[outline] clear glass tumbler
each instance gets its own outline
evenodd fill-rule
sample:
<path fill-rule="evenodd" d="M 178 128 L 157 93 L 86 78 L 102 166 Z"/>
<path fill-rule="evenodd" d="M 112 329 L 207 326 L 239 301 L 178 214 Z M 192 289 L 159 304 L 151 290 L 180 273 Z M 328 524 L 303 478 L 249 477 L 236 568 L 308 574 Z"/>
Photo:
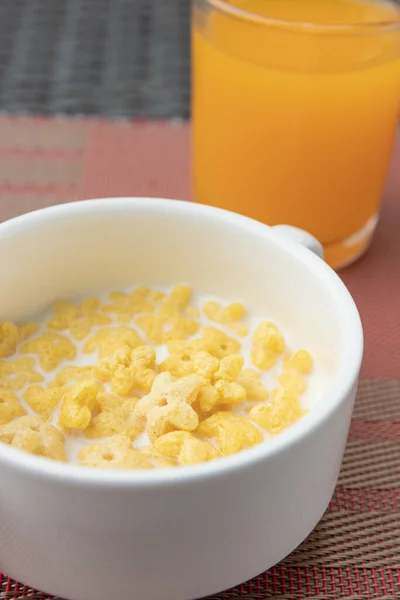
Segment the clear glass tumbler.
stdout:
<path fill-rule="evenodd" d="M 236 211 L 271 225 L 286 223 L 306 229 L 323 243 L 327 260 L 335 268 L 349 263 L 362 254 L 370 242 L 377 222 L 384 185 L 400 114 L 400 6 L 388 0 L 194 0 L 192 31 L 192 55 L 193 179 L 195 201 Z"/>

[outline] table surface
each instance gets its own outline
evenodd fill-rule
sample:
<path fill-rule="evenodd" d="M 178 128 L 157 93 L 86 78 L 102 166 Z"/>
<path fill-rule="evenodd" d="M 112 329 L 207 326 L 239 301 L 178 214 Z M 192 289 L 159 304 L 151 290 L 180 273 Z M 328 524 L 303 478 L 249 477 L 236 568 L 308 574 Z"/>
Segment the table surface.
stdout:
<path fill-rule="evenodd" d="M 339 482 L 328 511 L 314 532 L 295 552 L 279 565 L 240 587 L 214 596 L 214 600 L 227 600 L 231 598 L 290 600 L 379 599 L 400 598 L 400 355 L 399 351 L 400 335 L 400 139 L 394 156 L 377 234 L 370 250 L 359 262 L 340 273 L 358 305 L 364 325 L 366 349 L 359 392 Z M 8 118 L 3 116 L 0 121 L 0 221 L 37 208 L 79 199 L 109 196 L 152 196 L 190 199 L 190 125 L 177 122 L 120 122 L 97 118 L 83 119 Z M 28 597 L 43 600 L 48 597 L 12 581 L 4 575 L 0 578 L 0 599 Z"/>

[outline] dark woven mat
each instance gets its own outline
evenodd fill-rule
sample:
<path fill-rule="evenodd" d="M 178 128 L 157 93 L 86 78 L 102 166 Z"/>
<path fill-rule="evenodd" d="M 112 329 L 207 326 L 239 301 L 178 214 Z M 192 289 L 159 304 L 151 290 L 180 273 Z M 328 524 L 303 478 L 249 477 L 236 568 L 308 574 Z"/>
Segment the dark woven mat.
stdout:
<path fill-rule="evenodd" d="M 190 108 L 190 0 L 0 0 L 0 112 L 50 115 L 59 114 L 76 114 L 155 118 L 188 117 Z"/>
<path fill-rule="evenodd" d="M 189 113 L 190 36 L 189 32 L 190 0 L 0 0 L 0 111 L 36 114 L 101 114 L 114 116 L 187 117 Z"/>

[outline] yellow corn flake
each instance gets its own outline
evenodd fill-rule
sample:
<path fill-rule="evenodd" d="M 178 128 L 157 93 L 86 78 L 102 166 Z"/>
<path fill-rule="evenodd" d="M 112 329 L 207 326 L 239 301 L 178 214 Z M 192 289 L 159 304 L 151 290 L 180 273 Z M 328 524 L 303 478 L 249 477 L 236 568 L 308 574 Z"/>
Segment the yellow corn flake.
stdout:
<path fill-rule="evenodd" d="M 93 370 L 94 375 L 103 381 L 110 382 L 112 391 L 119 396 L 128 396 L 132 391 L 137 390 L 143 393 L 149 393 L 156 375 L 155 368 L 156 352 L 151 346 L 143 346 L 133 350 L 128 346 L 124 346 L 111 356 L 100 360 Z"/>
<path fill-rule="evenodd" d="M 160 309 L 159 310 L 159 317 L 165 321 L 167 321 L 172 318 L 177 317 L 181 314 L 182 309 L 184 309 L 188 306 L 192 292 L 191 288 L 187 286 L 177 286 L 162 300 Z"/>
<path fill-rule="evenodd" d="M 300 350 L 292 355 L 288 354 L 285 358 L 283 364 L 285 369 L 289 370 L 293 370 L 298 372 L 304 375 L 310 375 L 313 369 L 313 359 L 311 355 L 308 351 L 304 350 Z"/>
<path fill-rule="evenodd" d="M 166 296 L 167 295 L 163 292 L 159 291 L 150 291 L 148 296 L 150 300 L 156 304 L 158 304 L 163 301 L 163 300 Z"/>
<path fill-rule="evenodd" d="M 111 319 L 100 312 L 100 301 L 96 298 L 87 298 L 79 304 L 74 304 L 67 301 L 59 301 L 55 303 L 54 308 L 55 314 L 48 323 L 48 328 L 52 330 L 61 331 L 68 330 L 76 341 L 82 340 L 88 336 L 93 327 L 106 325 L 111 323 Z"/>
<path fill-rule="evenodd" d="M 98 395 L 101 390 L 101 386 L 97 380 L 84 380 L 72 386 L 65 391 L 62 398 L 58 425 L 63 428 L 68 429 L 87 429 L 92 417 L 92 412 L 96 404 Z"/>
<path fill-rule="evenodd" d="M 246 398 L 246 391 L 242 386 L 235 382 L 242 369 L 244 360 L 240 354 L 232 354 L 220 360 L 219 368 L 212 376 L 209 383 L 203 386 L 199 393 L 198 398 L 200 410 L 207 412 L 219 405 L 226 405 L 231 406 L 242 403 Z"/>
<path fill-rule="evenodd" d="M 112 292 L 109 297 L 111 302 L 112 303 L 103 307 L 103 311 L 110 314 L 113 314 L 118 323 L 125 324 L 129 323 L 136 315 L 143 313 L 153 313 L 155 309 L 154 305 L 149 301 L 146 298 L 149 292 L 148 288 L 139 288 L 128 294 L 120 292 Z"/>
<path fill-rule="evenodd" d="M 197 338 L 189 340 L 171 339 L 166 342 L 166 345 L 170 355 L 180 355 L 191 352 L 195 353 L 200 352 L 208 352 L 208 354 L 212 354 L 207 349 L 212 345 L 207 345 L 203 338 Z"/>
<path fill-rule="evenodd" d="M 220 392 L 217 387 L 212 384 L 208 382 L 201 387 L 196 401 L 193 407 L 196 411 L 199 417 L 199 421 L 203 420 L 207 415 L 209 416 L 214 409 L 221 404 L 221 396 Z"/>
<path fill-rule="evenodd" d="M 296 394 L 300 395 L 305 392 L 307 388 L 307 384 L 305 380 L 298 373 L 292 372 L 283 372 L 278 378 L 279 383 L 285 388 L 288 388 Z"/>
<path fill-rule="evenodd" d="M 239 342 L 227 335 L 222 331 L 209 325 L 202 330 L 202 337 L 198 342 L 199 345 L 203 344 L 202 349 L 221 359 L 231 354 L 239 352 L 241 346 Z"/>
<path fill-rule="evenodd" d="M 242 402 L 246 399 L 246 391 L 241 385 L 235 382 L 239 375 L 242 369 L 244 361 L 243 357 L 239 354 L 233 354 L 223 358 L 220 362 L 218 370 L 212 376 L 209 383 L 203 386 L 200 391 L 198 396 L 199 406 L 201 411 L 207 412 L 219 405 L 233 406 Z"/>
<path fill-rule="evenodd" d="M 229 323 L 241 320 L 246 316 L 246 309 L 243 304 L 236 302 L 228 304 L 224 309 L 223 307 L 220 317 L 222 323 Z"/>
<path fill-rule="evenodd" d="M 261 321 L 253 335 L 253 344 L 266 348 L 278 355 L 282 354 L 285 349 L 285 341 L 277 326 L 273 323 L 268 321 Z"/>
<path fill-rule="evenodd" d="M 156 345 L 161 345 L 164 341 L 164 331 L 165 321 L 157 315 L 142 315 L 135 320 L 135 324 L 145 333 L 148 340 L 152 343 Z"/>
<path fill-rule="evenodd" d="M 200 324 L 196 321 L 187 317 L 175 317 L 166 323 L 164 327 L 163 342 L 167 341 L 171 339 L 179 339 L 186 340 L 190 337 L 194 335 L 198 332 L 200 328 Z"/>
<path fill-rule="evenodd" d="M 145 429 L 145 420 L 136 416 L 134 410 L 138 400 L 134 398 L 128 399 L 122 399 L 106 392 L 102 392 L 97 396 L 96 413 L 92 418 L 89 425 L 85 430 L 85 436 L 90 439 L 96 439 L 103 438 L 119 434 L 125 434 L 132 440 L 137 438 Z"/>
<path fill-rule="evenodd" d="M 176 316 L 170 319 L 165 319 L 158 314 L 156 315 L 143 315 L 137 318 L 135 323 L 146 335 L 149 341 L 155 345 L 159 345 L 172 339 L 178 339 L 185 340 L 197 333 L 200 327 L 199 323 L 187 317 Z"/>
<path fill-rule="evenodd" d="M 222 324 L 226 324 L 231 322 L 240 320 L 246 316 L 246 309 L 242 304 L 238 303 L 233 303 L 228 305 L 224 308 L 216 302 L 210 301 L 204 304 L 203 310 L 205 315 L 211 320 L 218 322 Z"/>
<path fill-rule="evenodd" d="M 198 397 L 199 410 L 207 412 L 219 404 L 233 405 L 244 401 L 246 396 L 245 389 L 234 381 L 239 375 L 243 366 L 244 358 L 238 354 L 233 354 L 220 360 L 207 352 L 194 350 L 189 347 L 173 354 L 160 365 L 160 371 L 166 371 L 177 377 L 183 377 L 192 374 L 196 374 L 204 379 L 204 383 L 199 392 Z"/>
<path fill-rule="evenodd" d="M 170 294 L 163 297 L 160 302 L 160 307 L 156 315 L 142 315 L 137 318 L 135 323 L 146 335 L 149 341 L 155 345 L 159 345 L 171 339 L 181 339 L 185 340 L 197 333 L 200 327 L 199 323 L 189 316 L 193 315 L 193 310 L 187 306 L 191 295 L 191 289 L 185 286 L 177 286 Z"/>
<path fill-rule="evenodd" d="M 140 417 L 147 417 L 147 433 L 151 443 L 162 435 L 170 431 L 177 430 L 193 431 L 198 426 L 198 415 L 191 406 L 195 401 L 201 387 L 204 383 L 204 379 L 196 375 L 189 375 L 177 381 L 167 372 L 157 376 L 153 384 L 151 392 L 137 403 L 135 410 L 136 415 Z"/>
<path fill-rule="evenodd" d="M 220 381 L 218 380 L 233 382 L 239 375 L 243 367 L 244 361 L 243 356 L 239 354 L 232 354 L 224 358 L 220 362 L 219 369 L 214 375 L 215 381 Z"/>
<path fill-rule="evenodd" d="M 93 368 L 93 375 L 102 381 L 107 382 L 111 380 L 117 368 L 121 365 L 125 367 L 129 366 L 130 362 L 130 358 L 132 350 L 129 346 L 124 344 L 113 353 L 99 360 Z"/>
<path fill-rule="evenodd" d="M 177 458 L 180 465 L 192 465 L 210 461 L 221 456 L 220 452 L 209 442 L 200 439 L 191 433 L 186 431 L 173 431 L 158 438 L 155 442 L 154 447 L 159 453 L 172 458 Z"/>
<path fill-rule="evenodd" d="M 175 377 L 181 377 L 195 373 L 205 378 L 209 378 L 219 369 L 219 360 L 207 352 L 194 350 L 189 346 L 186 350 L 184 346 L 180 351 L 173 352 L 159 367 L 160 372 L 168 371 Z"/>
<path fill-rule="evenodd" d="M 33 335 L 38 332 L 39 328 L 39 324 L 32 322 L 30 322 L 19 326 L 19 330 L 21 341 L 29 338 Z"/>
<path fill-rule="evenodd" d="M 111 381 L 111 387 L 116 394 L 123 395 L 130 384 L 130 390 L 136 389 L 143 393 L 149 393 L 151 389 L 156 376 L 155 367 L 156 354 L 154 349 L 148 346 L 142 346 L 132 351 L 130 357 L 130 364 L 128 368 L 128 378 L 124 368 L 116 370 Z"/>
<path fill-rule="evenodd" d="M 292 390 L 281 388 L 274 391 L 272 395 L 272 403 L 267 405 L 263 404 L 255 406 L 250 410 L 250 417 L 254 422 L 265 430 L 273 435 L 279 434 L 291 425 L 298 421 L 305 413 L 302 407 L 298 397 Z"/>
<path fill-rule="evenodd" d="M 17 397 L 13 392 L 9 390 L 4 388 L 0 388 L 0 426 L 6 424 L 15 419 L 22 416 L 26 415 L 26 411 L 21 405 Z"/>
<path fill-rule="evenodd" d="M 204 348 L 196 346 L 195 342 L 198 342 L 198 339 L 194 339 L 189 341 L 180 340 L 176 339 L 171 339 L 166 342 L 166 346 L 170 355 L 175 354 L 179 354 L 184 353 L 187 351 L 204 351 Z"/>
<path fill-rule="evenodd" d="M 272 369 L 276 364 L 278 360 L 278 355 L 273 352 L 267 348 L 265 348 L 258 346 L 253 346 L 251 352 L 251 359 L 254 366 L 262 370 L 266 371 Z"/>
<path fill-rule="evenodd" d="M 159 372 L 169 372 L 172 376 L 177 377 L 183 377 L 194 373 L 193 357 L 192 359 L 193 353 L 190 351 L 184 351 L 181 353 L 175 353 L 171 355 L 166 359 L 159 365 Z"/>
<path fill-rule="evenodd" d="M 15 351 L 19 343 L 20 339 L 18 328 L 15 324 L 8 321 L 3 321 L 0 325 L 0 358 L 5 358 L 12 355 Z"/>
<path fill-rule="evenodd" d="M 126 345 L 133 349 L 144 345 L 144 342 L 137 332 L 131 328 L 122 326 L 117 328 L 110 327 L 106 327 L 99 330 L 87 340 L 84 346 L 84 352 L 89 354 L 97 350 L 101 359 L 111 355 L 121 348 L 121 347 Z"/>
<path fill-rule="evenodd" d="M 134 289 L 131 293 L 131 297 L 147 298 L 150 294 L 150 290 L 151 289 L 146 286 L 138 286 L 138 287 Z"/>
<path fill-rule="evenodd" d="M 263 434 L 253 425 L 247 417 L 236 415 L 230 412 L 225 412 L 219 411 L 200 423 L 199 427 L 196 431 L 197 434 L 206 437 L 215 437 L 217 445 L 223 455 L 231 455 L 261 443 L 263 440 Z"/>
<path fill-rule="evenodd" d="M 267 399 L 269 395 L 267 390 L 264 385 L 260 380 L 260 372 L 256 371 L 252 369 L 244 368 L 237 379 L 237 383 L 245 389 L 246 393 L 246 400 L 252 402 L 256 401 L 261 402 Z"/>
<path fill-rule="evenodd" d="M 23 398 L 27 405 L 45 421 L 49 420 L 53 412 L 60 402 L 63 395 L 63 389 L 59 387 L 55 387 L 48 389 L 35 385 L 33 385 L 28 387 L 23 394 Z"/>
<path fill-rule="evenodd" d="M 200 406 L 199 398 L 201 394 L 204 401 L 204 389 L 202 387 L 196 400 L 192 405 L 198 416 L 199 423 L 210 417 L 214 413 L 224 409 L 225 407 L 218 405 L 218 396 L 215 396 L 217 393 L 211 385 L 207 388 L 213 392 L 209 398 L 208 403 L 206 402 L 208 410 L 203 410 Z M 209 405 L 213 408 L 208 408 Z M 207 394 L 205 397 L 207 398 Z"/>
<path fill-rule="evenodd" d="M 243 304 L 237 302 L 229 304 L 225 308 L 216 302 L 212 301 L 204 303 L 203 311 L 206 316 L 211 320 L 221 324 L 232 330 L 240 336 L 245 337 L 248 333 L 248 327 L 244 324 L 238 322 L 246 316 L 246 310 Z"/>
<path fill-rule="evenodd" d="M 19 343 L 25 340 L 38 331 L 38 326 L 34 323 L 29 323 L 19 327 L 11 322 L 5 321 L 0 323 L 0 358 L 6 358 L 12 356 L 15 352 Z"/>
<path fill-rule="evenodd" d="M 23 354 L 35 354 L 38 356 L 40 365 L 44 371 L 51 371 L 57 368 L 63 360 L 72 360 L 76 358 L 76 348 L 70 340 L 62 335 L 51 332 L 46 332 L 38 337 L 26 342 L 21 346 L 20 351 Z"/>
<path fill-rule="evenodd" d="M 240 352 L 240 343 L 228 336 L 223 332 L 212 327 L 205 327 L 206 335 L 201 337 L 185 341 L 177 339 L 167 340 L 166 345 L 170 355 L 176 355 L 188 353 L 196 353 L 205 352 L 216 358 L 221 359 L 234 353 Z"/>
<path fill-rule="evenodd" d="M 14 448 L 42 457 L 53 459 L 59 461 L 66 462 L 66 457 L 64 445 L 64 437 L 60 431 L 52 425 L 43 421 L 39 417 L 31 416 L 22 416 L 4 425 L 0 426 L 0 441 L 9 445 Z"/>
<path fill-rule="evenodd" d="M 277 326 L 269 321 L 262 321 L 258 326 L 253 336 L 253 344 L 251 354 L 253 365 L 262 370 L 269 370 L 276 365 L 279 356 L 285 351 L 285 341 Z"/>
<path fill-rule="evenodd" d="M 45 378 L 35 370 L 35 360 L 29 357 L 5 361 L 0 361 L 0 385 L 11 390 L 19 390 L 27 385 L 31 383 L 41 383 Z"/>
<path fill-rule="evenodd" d="M 199 319 L 201 315 L 201 313 L 199 309 L 193 306 L 187 306 L 184 310 L 184 315 L 192 319 Z"/>
<path fill-rule="evenodd" d="M 133 449 L 131 440 L 129 436 L 122 434 L 117 435 L 106 441 L 95 443 L 85 447 L 78 453 L 78 463 L 82 466 L 95 468 L 119 470 L 148 469 L 152 468 L 151 461 L 145 456 L 137 450 Z"/>
<path fill-rule="evenodd" d="M 153 467 L 162 469 L 169 468 L 173 468 L 178 466 L 178 463 L 176 459 L 171 458 L 164 456 L 157 451 L 154 446 L 146 446 L 138 451 L 145 456 L 145 457 L 151 461 Z"/>
<path fill-rule="evenodd" d="M 11 356 L 15 352 L 20 339 L 19 331 L 17 326 L 11 322 L 0 322 L 0 357 L 3 358 Z"/>
<path fill-rule="evenodd" d="M 208 380 L 211 380 L 213 376 L 217 373 L 220 367 L 220 361 L 214 356 L 207 352 L 195 352 L 193 355 L 193 372 L 202 377 Z"/>
<path fill-rule="evenodd" d="M 56 387 L 63 387 L 84 380 L 91 379 L 93 375 L 93 367 L 89 366 L 83 367 L 68 366 L 60 370 L 55 377 L 53 381 L 49 383 L 48 388 Z"/>
<path fill-rule="evenodd" d="M 173 431 L 163 435 L 156 440 L 155 441 L 154 446 L 155 450 L 163 455 L 174 458 L 178 458 L 180 453 L 181 447 L 186 440 L 194 438 L 193 434 L 189 432 L 185 431 Z"/>
<path fill-rule="evenodd" d="M 193 465 L 211 461 L 222 456 L 221 455 L 220 451 L 211 444 L 210 442 L 193 437 L 193 440 L 186 440 L 182 445 L 178 459 L 181 465 Z"/>

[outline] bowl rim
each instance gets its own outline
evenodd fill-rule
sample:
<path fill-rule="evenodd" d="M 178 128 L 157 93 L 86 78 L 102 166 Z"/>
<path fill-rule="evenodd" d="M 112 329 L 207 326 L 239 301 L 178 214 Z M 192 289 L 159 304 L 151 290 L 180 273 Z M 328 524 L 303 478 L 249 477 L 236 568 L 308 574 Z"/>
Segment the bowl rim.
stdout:
<path fill-rule="evenodd" d="M 292 449 L 315 430 L 322 426 L 345 400 L 357 383 L 363 355 L 363 334 L 360 316 L 354 301 L 346 287 L 339 277 L 328 265 L 309 250 L 275 232 L 271 227 L 249 218 L 226 210 L 185 201 L 160 198 L 131 197 L 84 200 L 50 206 L 21 215 L 0 224 L 0 240 L 24 234 L 31 229 L 70 218 L 111 213 L 143 211 L 158 214 L 165 212 L 188 216 L 197 214 L 262 238 L 270 239 L 279 250 L 288 254 L 319 276 L 321 284 L 329 287 L 338 304 L 336 309 L 340 312 L 345 339 L 344 349 L 333 385 L 326 393 L 323 402 L 318 402 L 309 413 L 294 425 L 272 440 L 234 455 L 210 462 L 178 469 L 162 469 L 130 471 L 103 470 L 62 463 L 32 455 L 0 443 L 0 463 L 31 476 L 55 480 L 70 484 L 100 487 L 106 486 L 147 488 L 170 484 L 184 485 L 190 482 L 222 477 L 240 469 L 253 466 Z"/>

